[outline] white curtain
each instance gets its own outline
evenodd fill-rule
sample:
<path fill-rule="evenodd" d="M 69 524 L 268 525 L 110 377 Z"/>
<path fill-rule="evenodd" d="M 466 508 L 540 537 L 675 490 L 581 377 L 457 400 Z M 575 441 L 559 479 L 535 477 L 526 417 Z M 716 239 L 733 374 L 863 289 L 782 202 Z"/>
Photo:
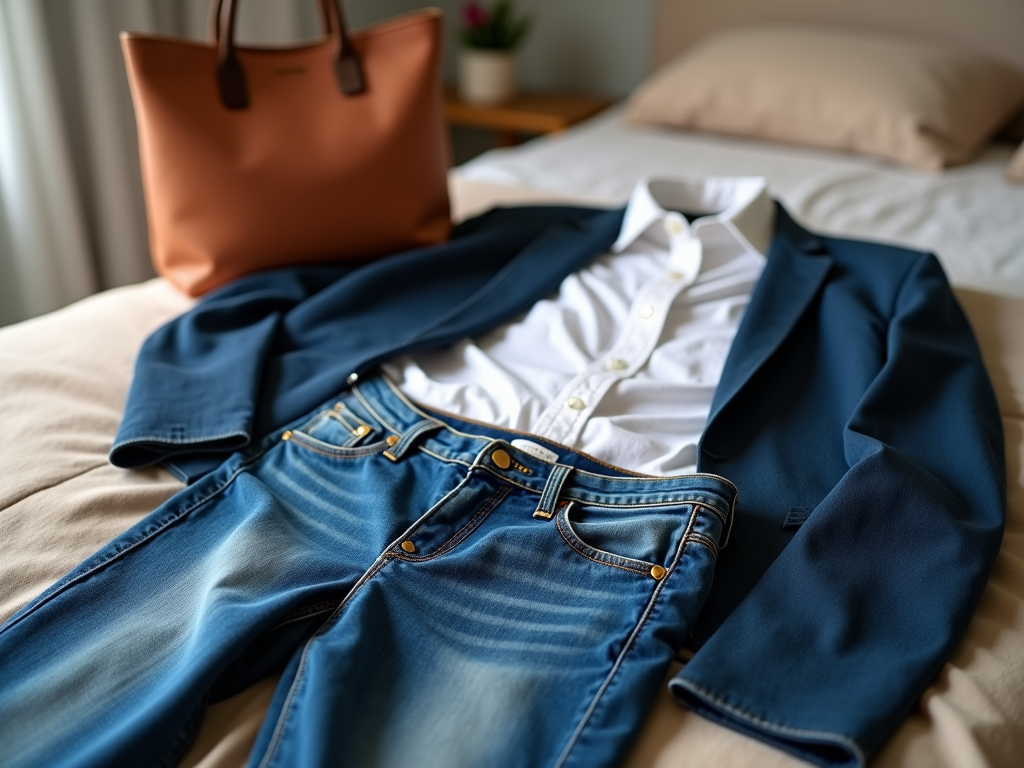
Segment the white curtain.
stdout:
<path fill-rule="evenodd" d="M 205 36 L 209 0 L 0 0 L 0 325 L 47 312 L 103 288 L 135 282 L 151 276 L 134 119 L 118 39 L 119 30 L 153 31 L 201 39 Z M 246 0 L 240 3 L 238 28 L 240 41 L 285 42 L 316 34 L 316 10 L 311 0 Z"/>
<path fill-rule="evenodd" d="M 55 308 L 95 290 L 97 283 L 91 260 L 83 212 L 75 187 L 72 162 L 63 131 L 63 114 L 47 44 L 42 5 L 30 0 L 1 0 L 0 5 L 0 282 L 0 321 L 8 322 Z"/>

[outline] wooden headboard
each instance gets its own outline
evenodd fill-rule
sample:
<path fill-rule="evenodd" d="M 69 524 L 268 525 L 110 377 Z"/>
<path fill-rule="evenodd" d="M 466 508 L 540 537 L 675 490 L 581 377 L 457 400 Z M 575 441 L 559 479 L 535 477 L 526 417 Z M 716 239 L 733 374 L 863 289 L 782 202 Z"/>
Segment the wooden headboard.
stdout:
<path fill-rule="evenodd" d="M 654 65 L 658 67 L 707 34 L 726 27 L 759 22 L 808 22 L 840 25 L 874 31 L 885 31 L 958 46 L 988 54 L 1024 70 L 1024 0 L 655 0 L 654 25 Z"/>

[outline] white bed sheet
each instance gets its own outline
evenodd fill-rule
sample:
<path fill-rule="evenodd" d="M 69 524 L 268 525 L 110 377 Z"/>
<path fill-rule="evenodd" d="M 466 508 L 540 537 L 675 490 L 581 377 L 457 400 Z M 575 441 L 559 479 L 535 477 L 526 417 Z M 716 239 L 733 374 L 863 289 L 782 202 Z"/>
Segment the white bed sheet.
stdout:
<path fill-rule="evenodd" d="M 935 174 L 902 168 L 877 159 L 830 151 L 663 128 L 628 126 L 619 106 L 569 130 L 508 149 L 492 150 L 453 171 L 461 179 L 551 191 L 607 203 L 624 204 L 636 180 L 649 174 L 699 176 L 763 175 L 768 179 L 771 191 L 800 222 L 821 233 L 891 242 L 935 252 L 955 285 L 1024 297 L 1024 184 L 1008 182 L 1004 176 L 1014 147 L 993 143 L 972 163 Z"/>

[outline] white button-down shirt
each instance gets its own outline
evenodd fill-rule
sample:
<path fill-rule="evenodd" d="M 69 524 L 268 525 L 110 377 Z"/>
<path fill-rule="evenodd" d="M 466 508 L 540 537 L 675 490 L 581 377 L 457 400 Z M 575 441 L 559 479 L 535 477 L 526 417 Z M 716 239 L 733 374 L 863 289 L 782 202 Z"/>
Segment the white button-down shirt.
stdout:
<path fill-rule="evenodd" d="M 762 178 L 712 178 L 697 180 L 642 179 L 633 191 L 613 250 L 564 279 L 557 294 L 536 303 L 525 315 L 479 338 L 465 339 L 447 349 L 409 354 L 384 365 L 385 372 L 413 402 L 465 418 L 538 435 L 624 469 L 662 476 L 695 472 L 696 446 L 707 423 L 711 402 L 730 347 L 761 271 L 774 227 L 774 210 Z M 680 211 L 698 215 L 691 223 Z"/>

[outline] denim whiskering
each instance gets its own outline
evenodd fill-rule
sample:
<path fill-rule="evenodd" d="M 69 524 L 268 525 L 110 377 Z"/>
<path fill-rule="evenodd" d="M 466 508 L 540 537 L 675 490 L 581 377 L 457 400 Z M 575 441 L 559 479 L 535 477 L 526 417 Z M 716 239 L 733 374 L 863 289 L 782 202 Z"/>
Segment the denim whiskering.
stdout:
<path fill-rule="evenodd" d="M 301 422 L 236 455 L 88 559 L 0 628 L 0 764 L 7 766 L 173 765 L 190 745 L 208 702 L 227 698 L 273 670 L 285 670 L 249 762 L 253 766 L 603 766 L 620 762 L 709 590 L 717 554 L 728 534 L 737 492 L 729 481 L 714 475 L 651 478 L 629 474 L 552 443 L 554 464 L 511 444 L 527 436 L 419 410 L 381 377 L 367 379 Z"/>

